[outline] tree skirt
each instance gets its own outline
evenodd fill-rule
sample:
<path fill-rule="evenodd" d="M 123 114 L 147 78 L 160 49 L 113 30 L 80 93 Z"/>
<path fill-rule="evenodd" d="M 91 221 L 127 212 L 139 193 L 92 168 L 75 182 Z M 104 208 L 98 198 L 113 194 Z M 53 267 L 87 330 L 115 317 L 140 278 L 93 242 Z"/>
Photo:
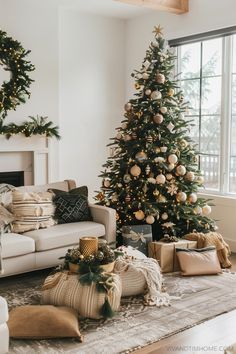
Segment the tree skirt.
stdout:
<path fill-rule="evenodd" d="M 200 276 L 184 278 L 176 273 L 164 276 L 164 284 L 169 294 L 178 298 L 172 299 L 171 306 L 159 308 L 143 306 L 141 297 L 123 298 L 120 311 L 115 318 L 107 320 L 80 320 L 81 332 L 85 335 L 85 340 L 82 344 L 70 339 L 52 340 L 10 340 L 10 353 L 25 354 L 56 354 L 60 353 L 75 354 L 101 354 L 126 353 L 174 334 L 221 314 L 236 309 L 236 274 L 229 272 L 225 272 L 221 275 L 213 276 Z M 40 303 L 40 288 L 47 273 L 43 271 L 0 280 L 0 295 L 6 298 L 10 308 L 22 305 Z"/>

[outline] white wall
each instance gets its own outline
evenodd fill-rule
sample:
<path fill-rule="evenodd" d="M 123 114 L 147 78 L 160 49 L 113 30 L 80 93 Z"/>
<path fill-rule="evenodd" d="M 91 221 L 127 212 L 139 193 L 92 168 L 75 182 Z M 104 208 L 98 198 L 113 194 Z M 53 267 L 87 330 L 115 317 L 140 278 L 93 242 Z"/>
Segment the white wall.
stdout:
<path fill-rule="evenodd" d="M 115 135 L 115 128 L 121 120 L 124 101 L 124 34 L 125 24 L 122 20 L 78 12 L 70 10 L 60 9 L 60 28 L 59 32 L 60 44 L 59 56 L 60 60 L 60 129 L 63 138 L 60 143 L 60 179 L 67 178 L 74 178 L 79 185 L 88 185 L 90 196 L 101 186 L 101 179 L 97 177 L 101 170 L 102 165 L 106 160 L 107 150 L 106 146 L 110 137 Z"/>
<path fill-rule="evenodd" d="M 236 4 L 235 0 L 229 0 L 225 1 L 219 0 L 190 0 L 190 12 L 183 15 L 178 15 L 161 12 L 153 12 L 152 14 L 140 16 L 127 21 L 126 30 L 126 99 L 130 98 L 134 92 L 133 86 L 134 82 L 130 75 L 134 69 L 139 69 L 149 44 L 153 37 L 152 32 L 154 25 L 160 24 L 164 29 L 164 34 L 167 39 L 172 39 L 225 27 L 228 27 L 236 24 L 235 11 L 236 13 Z M 234 224 L 236 212 L 236 199 L 223 197 L 213 197 L 214 206 L 212 217 L 219 220 L 218 224 L 219 230 L 229 242 L 233 250 L 236 252 L 236 233 Z M 206 197 L 212 198 L 206 195 Z"/>
<path fill-rule="evenodd" d="M 28 58 L 37 69 L 29 75 L 36 81 L 30 86 L 31 97 L 26 103 L 17 107 L 16 111 L 9 112 L 6 122 L 15 122 L 20 123 L 27 119 L 29 115 L 33 116 L 38 114 L 47 117 L 58 125 L 58 30 L 58 19 L 57 0 L 37 1 L 39 0 L 0 0 L 0 26 L 7 34 L 20 42 L 24 48 L 31 51 Z M 54 140 L 52 143 L 51 155 L 53 163 L 51 170 L 51 180 L 58 179 L 58 153 L 57 144 Z"/>

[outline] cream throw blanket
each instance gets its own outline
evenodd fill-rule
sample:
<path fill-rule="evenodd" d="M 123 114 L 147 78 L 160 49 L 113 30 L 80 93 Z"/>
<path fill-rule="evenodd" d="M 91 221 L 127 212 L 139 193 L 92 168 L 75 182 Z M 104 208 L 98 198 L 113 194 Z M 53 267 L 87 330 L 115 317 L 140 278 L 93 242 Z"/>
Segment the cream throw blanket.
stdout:
<path fill-rule="evenodd" d="M 150 258 L 142 259 L 137 259 L 123 258 L 121 257 L 116 260 L 114 269 L 114 273 L 119 274 L 128 270 L 132 270 L 133 269 L 142 273 L 146 280 L 147 286 L 147 291 L 144 296 L 144 301 L 145 305 L 161 307 L 160 306 L 170 306 L 170 296 L 166 293 L 162 291 L 162 277 L 158 263 L 155 259 Z"/>

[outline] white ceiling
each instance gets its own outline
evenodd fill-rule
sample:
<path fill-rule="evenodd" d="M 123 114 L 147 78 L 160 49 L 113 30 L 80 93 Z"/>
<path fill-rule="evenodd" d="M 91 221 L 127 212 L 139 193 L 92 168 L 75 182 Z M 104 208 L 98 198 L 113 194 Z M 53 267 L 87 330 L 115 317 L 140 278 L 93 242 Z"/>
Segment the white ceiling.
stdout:
<path fill-rule="evenodd" d="M 102 15 L 111 17 L 115 17 L 125 19 L 129 19 L 152 11 L 152 10 L 137 6 L 125 4 L 118 1 L 112 0 L 60 0 L 60 5 L 67 8 L 71 8 L 80 11 L 94 13 Z"/>

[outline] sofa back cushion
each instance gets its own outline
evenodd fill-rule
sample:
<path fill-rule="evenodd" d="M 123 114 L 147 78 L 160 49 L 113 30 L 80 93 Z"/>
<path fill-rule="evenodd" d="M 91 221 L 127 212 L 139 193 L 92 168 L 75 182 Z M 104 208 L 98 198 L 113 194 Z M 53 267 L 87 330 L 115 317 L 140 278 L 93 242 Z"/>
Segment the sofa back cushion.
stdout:
<path fill-rule="evenodd" d="M 76 185 L 75 181 L 71 180 L 66 180 L 62 181 L 48 184 L 40 185 L 24 186 L 16 188 L 23 192 L 45 192 L 49 189 L 58 189 L 66 192 L 76 187 Z"/>

